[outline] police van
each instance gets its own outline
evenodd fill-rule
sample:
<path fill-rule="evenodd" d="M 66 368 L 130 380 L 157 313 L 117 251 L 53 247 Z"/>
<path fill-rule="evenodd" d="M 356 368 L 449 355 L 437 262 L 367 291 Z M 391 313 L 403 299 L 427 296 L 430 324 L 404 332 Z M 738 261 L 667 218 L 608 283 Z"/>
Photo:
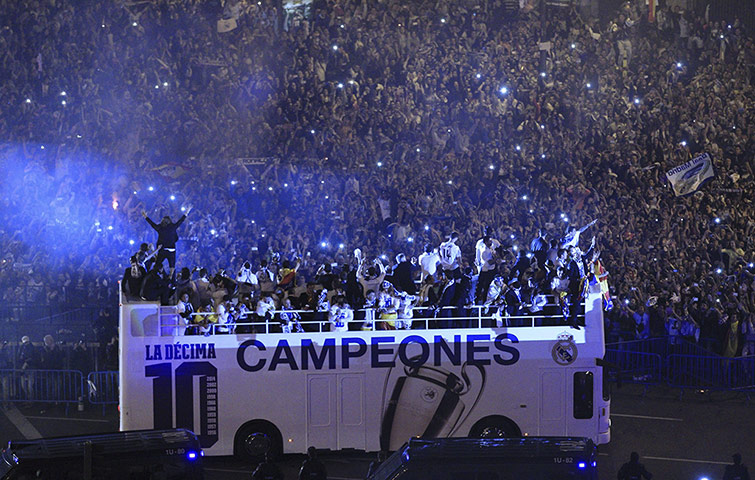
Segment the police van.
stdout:
<path fill-rule="evenodd" d="M 379 466 L 368 476 L 368 480 L 565 480 L 597 480 L 597 448 L 590 438 L 562 437 L 526 437 L 522 438 L 484 439 L 455 438 L 447 439 L 412 439 Z"/>
<path fill-rule="evenodd" d="M 29 479 L 64 480 L 129 480 L 137 478 L 143 480 L 201 480 L 203 476 L 202 458 L 203 454 L 197 438 L 192 432 L 182 429 L 162 431 L 135 431 L 93 435 L 49 438 L 33 440 L 11 441 L 0 453 L 0 480 L 24 480 Z"/>

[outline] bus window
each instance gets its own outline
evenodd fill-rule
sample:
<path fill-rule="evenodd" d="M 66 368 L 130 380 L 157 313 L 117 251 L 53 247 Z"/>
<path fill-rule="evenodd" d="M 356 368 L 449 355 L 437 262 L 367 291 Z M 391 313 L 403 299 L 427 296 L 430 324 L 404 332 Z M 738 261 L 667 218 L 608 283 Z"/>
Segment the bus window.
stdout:
<path fill-rule="evenodd" d="M 593 417 L 593 373 L 588 371 L 586 372 L 576 372 L 574 375 L 573 394 L 573 414 L 575 419 L 589 419 Z"/>

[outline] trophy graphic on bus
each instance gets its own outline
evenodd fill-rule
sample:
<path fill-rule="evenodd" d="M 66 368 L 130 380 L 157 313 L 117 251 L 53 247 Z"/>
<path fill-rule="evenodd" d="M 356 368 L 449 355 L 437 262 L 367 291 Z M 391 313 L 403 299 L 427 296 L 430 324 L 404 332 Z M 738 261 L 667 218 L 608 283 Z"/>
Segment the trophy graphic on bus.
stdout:
<path fill-rule="evenodd" d="M 398 377 L 393 385 L 387 406 L 385 400 L 393 367 L 387 372 L 383 393 L 383 415 L 381 424 L 380 441 L 381 451 L 395 451 L 412 437 L 439 438 L 451 436 L 475 408 L 483 392 L 486 378 L 485 370 L 479 365 L 472 365 L 479 373 L 479 386 L 469 409 L 463 399 L 474 387 L 467 373 L 468 362 L 463 363 L 459 375 L 440 367 L 418 363 L 419 356 L 409 358 L 409 365 L 404 366 L 403 375 Z"/>

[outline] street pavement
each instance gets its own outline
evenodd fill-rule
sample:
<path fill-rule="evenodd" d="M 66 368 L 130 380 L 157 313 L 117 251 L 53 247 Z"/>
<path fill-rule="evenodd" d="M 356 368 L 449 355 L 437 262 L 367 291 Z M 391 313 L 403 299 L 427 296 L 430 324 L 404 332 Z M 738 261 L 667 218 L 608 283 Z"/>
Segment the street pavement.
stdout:
<path fill-rule="evenodd" d="M 683 391 L 657 386 L 647 389 L 637 385 L 627 385 L 619 389 L 612 387 L 612 442 L 599 447 L 599 475 L 601 480 L 615 479 L 617 471 L 633 451 L 637 451 L 646 467 L 654 476 L 654 480 L 710 480 L 722 478 L 725 465 L 731 462 L 731 454 L 740 452 L 751 471 L 755 470 L 755 406 L 745 393 Z M 74 406 L 67 413 L 63 407 L 35 406 L 6 406 L 0 410 L 0 442 L 4 444 L 11 439 L 110 432 L 118 429 L 117 411 L 110 406 L 103 416 L 102 408 L 92 408 L 79 413 Z M 375 455 L 361 452 L 321 453 L 332 480 L 362 479 Z M 252 469 L 230 457 L 205 457 L 207 480 L 249 479 Z M 296 479 L 299 466 L 304 459 L 304 455 L 288 455 L 279 464 L 286 479 Z"/>

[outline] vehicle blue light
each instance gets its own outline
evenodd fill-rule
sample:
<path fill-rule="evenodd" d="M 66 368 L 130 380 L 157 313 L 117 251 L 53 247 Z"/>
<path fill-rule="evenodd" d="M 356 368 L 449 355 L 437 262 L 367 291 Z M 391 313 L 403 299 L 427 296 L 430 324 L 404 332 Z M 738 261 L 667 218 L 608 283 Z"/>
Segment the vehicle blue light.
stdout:
<path fill-rule="evenodd" d="M 198 456 L 196 452 L 194 451 L 190 451 L 188 452 L 187 453 L 187 458 L 190 460 L 195 460 L 197 457 Z"/>
<path fill-rule="evenodd" d="M 578 464 L 578 468 L 581 469 L 587 468 L 586 467 L 586 463 L 584 462 L 579 462 Z"/>

